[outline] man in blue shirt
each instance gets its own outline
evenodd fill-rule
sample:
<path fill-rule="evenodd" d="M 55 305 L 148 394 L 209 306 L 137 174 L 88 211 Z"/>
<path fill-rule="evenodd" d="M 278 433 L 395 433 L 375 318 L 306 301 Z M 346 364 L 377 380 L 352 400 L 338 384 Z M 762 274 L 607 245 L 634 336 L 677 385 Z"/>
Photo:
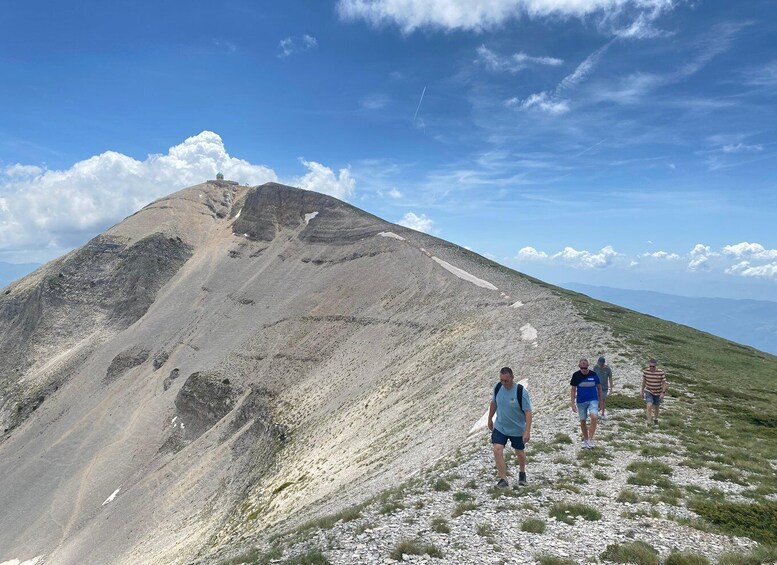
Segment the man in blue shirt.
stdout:
<path fill-rule="evenodd" d="M 488 415 L 488 429 L 492 431 L 491 439 L 499 481 L 496 486 L 500 488 L 508 488 L 506 463 L 504 457 L 504 449 L 509 439 L 519 462 L 519 485 L 527 485 L 525 468 L 526 464 L 525 444 L 529 442 L 532 419 L 531 405 L 528 393 L 522 386 L 514 382 L 513 370 L 507 366 L 500 370 L 500 381 L 494 387 Z M 496 422 L 492 421 L 496 412 Z"/>
<path fill-rule="evenodd" d="M 574 373 L 570 382 L 571 406 L 572 412 L 577 413 L 579 417 L 583 440 L 582 449 L 591 449 L 595 447 L 593 439 L 596 428 L 599 406 L 604 410 L 604 403 L 599 375 L 589 370 L 589 363 L 587 359 L 581 359 L 578 366 L 580 370 Z M 587 419 L 590 414 L 591 421 L 590 431 L 587 425 Z"/>

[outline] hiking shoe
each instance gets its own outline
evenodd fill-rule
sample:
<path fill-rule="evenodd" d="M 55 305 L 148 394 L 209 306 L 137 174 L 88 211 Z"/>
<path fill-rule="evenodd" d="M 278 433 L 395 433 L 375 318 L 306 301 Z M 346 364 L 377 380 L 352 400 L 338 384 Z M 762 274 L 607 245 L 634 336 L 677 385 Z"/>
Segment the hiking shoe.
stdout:
<path fill-rule="evenodd" d="M 519 478 L 518 485 L 522 486 L 526 486 L 527 484 L 526 473 L 524 472 L 519 472 Z"/>
<path fill-rule="evenodd" d="M 587 439 L 583 441 L 582 448 L 585 449 L 589 449 L 592 447 L 591 442 L 591 441 Z"/>
<path fill-rule="evenodd" d="M 501 489 L 508 488 L 509 484 L 508 483 L 505 479 L 500 479 L 496 485 L 496 488 Z"/>
<path fill-rule="evenodd" d="M 594 440 L 590 439 L 589 441 L 588 439 L 588 448 L 590 449 L 594 449 L 595 447 L 595 445 Z"/>

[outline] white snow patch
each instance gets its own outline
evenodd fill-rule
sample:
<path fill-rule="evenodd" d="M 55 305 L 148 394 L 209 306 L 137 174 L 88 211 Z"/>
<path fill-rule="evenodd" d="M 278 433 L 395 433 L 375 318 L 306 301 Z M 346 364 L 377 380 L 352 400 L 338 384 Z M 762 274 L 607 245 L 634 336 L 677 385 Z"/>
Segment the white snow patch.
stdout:
<path fill-rule="evenodd" d="M 183 420 L 180 424 L 181 429 L 183 430 L 185 428 Z"/>
<path fill-rule="evenodd" d="M 479 432 L 483 430 L 487 429 L 488 415 L 489 409 L 486 409 L 486 411 L 482 417 L 477 421 L 475 423 L 469 431 L 469 435 Z M 523 379 L 517 382 L 522 385 L 524 388 L 528 388 L 528 379 Z M 494 416 L 494 422 L 496 417 L 496 413 Z"/>
<path fill-rule="evenodd" d="M 532 343 L 532 347 L 534 348 L 538 347 L 538 341 L 537 343 L 536 341 Z"/>
<path fill-rule="evenodd" d="M 517 301 L 510 306 L 513 308 L 518 308 L 524 305 L 523 304 L 520 300 L 518 301 Z"/>
<path fill-rule="evenodd" d="M 392 232 L 381 232 L 376 235 L 383 237 L 392 238 L 402 241 L 405 241 L 405 238 L 398 235 Z"/>
<path fill-rule="evenodd" d="M 172 419 L 171 424 L 175 424 L 176 420 L 177 420 L 178 416 L 176 416 Z"/>
<path fill-rule="evenodd" d="M 239 218 L 239 217 L 242 212 L 242 207 L 237 213 L 235 216 L 235 219 Z"/>
<path fill-rule="evenodd" d="M 537 339 L 538 334 L 536 329 L 530 324 L 526 324 L 520 328 L 521 336 L 522 340 L 529 341 L 533 341 Z"/>
<path fill-rule="evenodd" d="M 315 212 L 305 214 L 304 218 L 305 222 L 306 225 L 320 213 L 317 211 L 313 211 Z"/>
<path fill-rule="evenodd" d="M 245 236 L 243 237 L 249 237 L 249 234 L 247 233 L 242 234 Z"/>
<path fill-rule="evenodd" d="M 474 284 L 480 287 L 492 290 L 497 290 L 499 289 L 489 282 L 478 278 L 464 270 L 454 266 L 438 258 L 433 256 L 432 259 L 444 268 L 458 277 Z"/>
<path fill-rule="evenodd" d="M 41 560 L 45 556 L 41 555 L 30 559 L 22 561 L 18 559 L 13 559 L 2 562 L 0 565 L 37 565 Z"/>
<path fill-rule="evenodd" d="M 113 501 L 119 492 L 121 487 L 118 487 L 102 504 L 103 506 Z"/>

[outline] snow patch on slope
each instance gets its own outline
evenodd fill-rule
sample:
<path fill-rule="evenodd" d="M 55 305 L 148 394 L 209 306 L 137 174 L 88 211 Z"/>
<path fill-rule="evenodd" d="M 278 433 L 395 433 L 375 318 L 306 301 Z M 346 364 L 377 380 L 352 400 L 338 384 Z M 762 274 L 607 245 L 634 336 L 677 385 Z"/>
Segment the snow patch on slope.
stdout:
<path fill-rule="evenodd" d="M 458 277 L 474 284 L 480 287 L 492 290 L 498 290 L 498 288 L 489 282 L 478 278 L 466 271 L 450 264 L 438 258 L 433 256 L 432 259 L 444 268 Z"/>
<path fill-rule="evenodd" d="M 305 214 L 304 218 L 305 222 L 306 225 L 320 213 L 316 211 L 314 212 Z"/>
<path fill-rule="evenodd" d="M 43 555 L 38 556 L 28 560 L 22 561 L 18 559 L 14 559 L 3 561 L 0 565 L 36 565 L 42 562 Z"/>
<path fill-rule="evenodd" d="M 530 324 L 526 324 L 520 328 L 521 338 L 526 341 L 532 341 L 536 340 L 538 335 L 536 329 Z"/>
<path fill-rule="evenodd" d="M 392 232 L 381 232 L 376 235 L 383 237 L 393 238 L 401 241 L 405 241 L 405 238 L 398 235 Z"/>
<path fill-rule="evenodd" d="M 119 492 L 121 487 L 119 487 L 102 503 L 102 507 L 103 506 L 113 501 Z"/>

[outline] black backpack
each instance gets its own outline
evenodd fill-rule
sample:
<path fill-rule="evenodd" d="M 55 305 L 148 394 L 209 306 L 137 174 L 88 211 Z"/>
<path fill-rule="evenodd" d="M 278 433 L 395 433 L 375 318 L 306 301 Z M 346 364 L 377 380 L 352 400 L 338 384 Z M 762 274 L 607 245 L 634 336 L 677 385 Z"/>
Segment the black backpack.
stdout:
<path fill-rule="evenodd" d="M 523 406 L 523 385 L 516 383 L 517 395 L 518 402 L 522 413 L 525 413 Z M 494 392 L 495 398 L 502 386 L 501 380 L 496 385 Z"/>

